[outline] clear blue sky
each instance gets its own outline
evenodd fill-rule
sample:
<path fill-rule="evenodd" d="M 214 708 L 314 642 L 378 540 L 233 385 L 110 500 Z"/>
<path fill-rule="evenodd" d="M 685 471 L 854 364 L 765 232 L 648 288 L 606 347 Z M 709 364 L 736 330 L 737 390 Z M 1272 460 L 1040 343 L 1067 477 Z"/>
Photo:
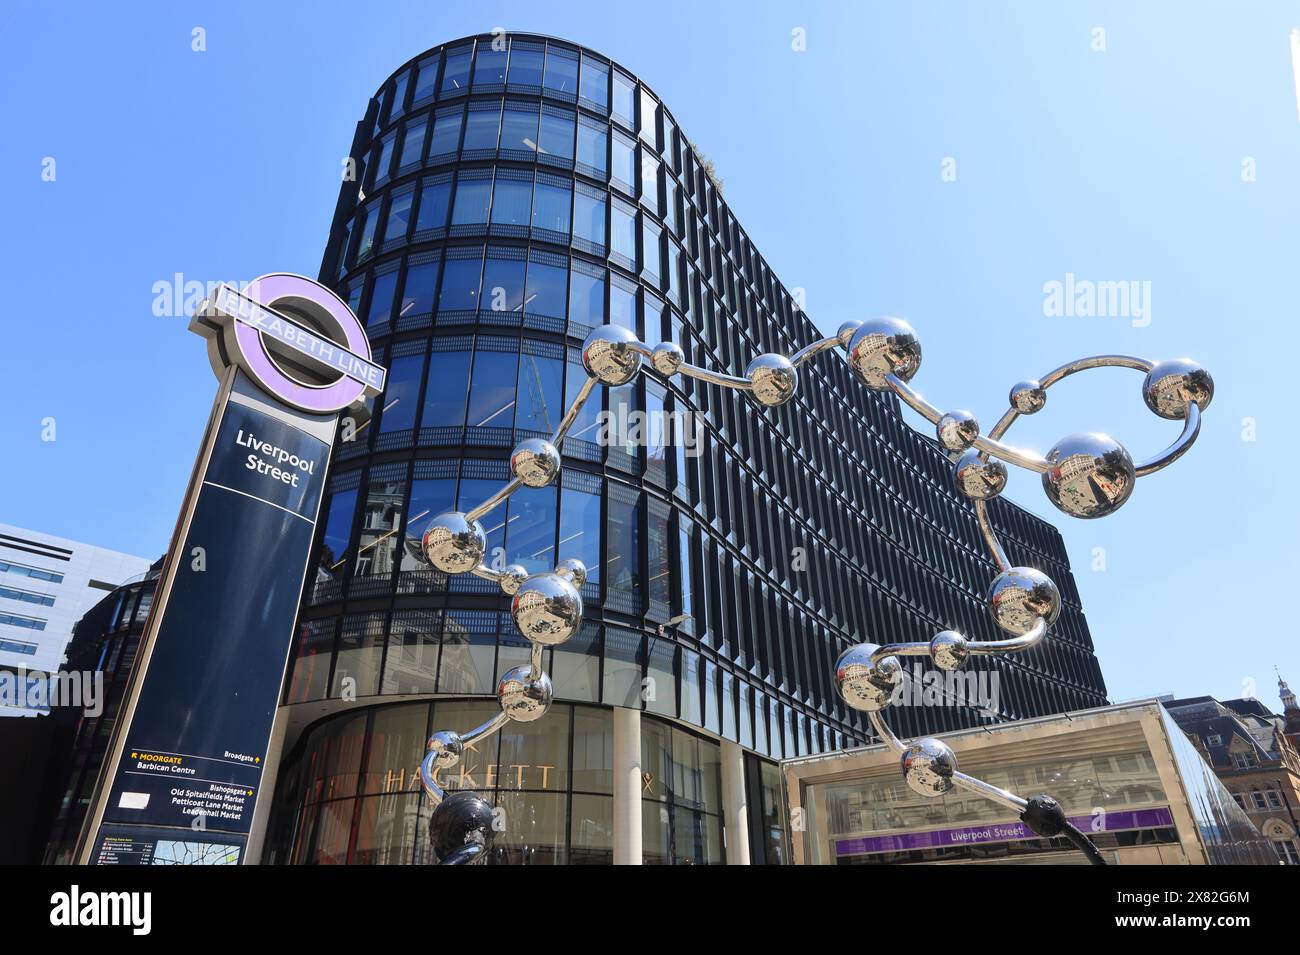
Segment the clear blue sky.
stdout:
<path fill-rule="evenodd" d="M 554 34 L 597 48 L 647 79 L 719 170 L 730 205 L 786 286 L 806 288 L 809 313 L 826 330 L 847 319 L 894 313 L 912 321 L 926 349 L 916 386 L 940 407 L 968 407 L 991 426 L 1012 382 L 1100 351 L 1201 359 L 1219 388 L 1197 448 L 1173 468 L 1143 480 L 1124 509 L 1104 521 L 1075 521 L 1052 510 L 1031 474 L 1014 474 L 1009 496 L 1062 526 L 1112 699 L 1168 692 L 1236 697 L 1251 690 L 1276 708 L 1275 663 L 1300 687 L 1294 608 L 1300 447 L 1289 427 L 1296 399 L 1300 129 L 1287 35 L 1300 21 L 1295 4 L 1077 3 L 431 3 L 408 3 L 7 3 L 0 55 L 5 134 L 0 153 L 5 401 L 0 520 L 147 556 L 165 549 L 215 386 L 201 345 L 182 319 L 153 315 L 153 283 L 173 277 L 244 280 L 270 270 L 316 274 L 354 125 L 374 89 L 400 62 L 447 39 L 500 27 Z M 1017 425 L 1009 439 L 1042 450 L 1072 430 L 1109 430 L 1141 458 L 1168 444 L 1178 428 L 1144 409 L 1138 374 L 1115 369 L 1075 378 L 1053 391 L 1046 411 Z M 1150 282 L 1150 319 L 1044 315 L 1044 284 L 1070 274 L 1084 280 Z M 191 51 L 193 27 L 206 29 L 207 52 Z M 41 181 L 43 157 L 55 157 L 56 181 Z M 57 441 L 41 441 L 44 418 L 55 418 Z M 794 29 L 805 30 L 806 51 L 791 49 Z M 1093 571 L 1094 548 L 1105 548 L 1105 571 Z"/>

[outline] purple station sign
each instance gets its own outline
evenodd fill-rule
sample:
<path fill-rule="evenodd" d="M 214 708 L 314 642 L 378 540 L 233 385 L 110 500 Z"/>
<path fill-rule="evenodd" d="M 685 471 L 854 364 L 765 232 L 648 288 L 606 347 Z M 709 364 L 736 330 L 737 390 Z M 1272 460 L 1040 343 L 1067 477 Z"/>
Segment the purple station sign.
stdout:
<path fill-rule="evenodd" d="M 948 848 L 988 843 L 1033 839 L 1039 838 L 1024 824 L 1018 821 L 988 825 L 938 829 L 920 832 L 841 839 L 835 841 L 836 856 Z M 1070 817 L 1070 823 L 1084 832 L 1097 831 L 1095 824 L 1100 821 L 1100 831 L 1116 831 L 1173 826 L 1172 814 L 1167 807 L 1146 809 L 1108 811 L 1097 817 L 1089 815 Z"/>

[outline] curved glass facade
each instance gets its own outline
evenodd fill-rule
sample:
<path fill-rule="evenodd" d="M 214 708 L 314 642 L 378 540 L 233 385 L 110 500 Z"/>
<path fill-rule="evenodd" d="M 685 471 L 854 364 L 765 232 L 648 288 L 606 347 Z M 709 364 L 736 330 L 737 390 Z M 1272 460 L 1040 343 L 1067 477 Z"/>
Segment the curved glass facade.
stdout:
<path fill-rule="evenodd" d="M 490 695 L 499 673 L 528 659 L 496 587 L 472 576 L 449 579 L 423 562 L 417 545 L 426 523 L 441 510 L 476 505 L 506 482 L 508 451 L 524 437 L 549 435 L 585 378 L 577 351 L 589 330 L 608 321 L 630 327 L 646 342 L 674 340 L 694 363 L 739 374 L 760 351 L 792 352 L 820 335 L 745 235 L 670 112 L 644 83 L 591 50 L 536 35 L 465 38 L 428 51 L 403 66 L 378 90 L 357 130 L 321 273 L 365 322 L 378 360 L 390 368 L 387 392 L 343 423 L 284 703 L 407 695 Z M 697 381 L 640 376 L 632 386 L 599 390 L 563 444 L 564 471 L 555 487 L 521 490 L 489 520 L 489 560 L 538 570 L 575 556 L 589 567 L 584 632 L 547 656 L 558 700 L 644 708 L 773 760 L 859 744 L 871 737 L 863 716 L 845 709 L 832 690 L 833 664 L 842 648 L 865 639 L 925 639 L 943 627 L 994 640 L 984 594 L 993 574 L 970 508 L 951 485 L 950 463 L 934 443 L 904 425 L 895 398 L 861 389 L 841 362 L 805 365 L 800 393 L 786 406 L 765 412 L 742 395 Z M 1000 678 L 996 715 L 972 705 L 893 709 L 890 718 L 906 736 L 1105 703 L 1104 684 L 1056 529 L 1001 500 L 990 508 L 1014 561 L 1042 567 L 1061 586 L 1066 608 L 1046 642 L 1026 654 L 971 660 Z"/>
<path fill-rule="evenodd" d="M 495 713 L 497 703 L 471 700 L 442 700 L 371 706 L 330 717 L 313 725 L 280 770 L 276 821 L 268 837 L 265 861 L 272 864 L 426 864 L 434 861 L 427 830 L 432 806 L 419 785 L 419 767 L 428 734 L 441 725 L 474 725 Z M 608 864 L 613 858 L 613 782 L 610 709 L 557 703 L 544 720 L 529 724 L 513 723 L 468 751 L 462 764 L 439 780 L 448 791 L 473 790 L 485 796 L 501 814 L 488 862 L 495 864 Z M 646 718 L 642 734 L 644 859 L 647 864 L 706 864 L 723 862 L 719 744 L 666 722 Z"/>

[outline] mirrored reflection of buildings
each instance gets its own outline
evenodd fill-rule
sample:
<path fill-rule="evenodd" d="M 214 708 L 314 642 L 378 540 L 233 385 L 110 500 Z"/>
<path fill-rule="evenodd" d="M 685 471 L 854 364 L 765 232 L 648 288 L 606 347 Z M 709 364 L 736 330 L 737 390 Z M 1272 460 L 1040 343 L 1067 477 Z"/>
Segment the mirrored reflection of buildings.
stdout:
<path fill-rule="evenodd" d="M 1193 864 L 1276 864 L 1267 842 L 1159 702 L 1148 700 L 954 734 L 946 739 L 955 748 L 962 771 L 1025 796 L 1046 792 L 1058 800 L 1075 825 L 1087 833 L 1109 864 L 1168 865 Z M 960 789 L 935 799 L 912 792 L 897 772 L 897 755 L 880 744 L 866 749 L 804 758 L 783 764 L 790 805 L 801 809 L 808 824 L 803 831 L 792 831 L 792 854 L 796 863 L 828 865 L 936 864 L 1087 864 L 1086 858 L 1063 839 L 1038 838 L 1006 807 Z"/>
<path fill-rule="evenodd" d="M 365 322 L 377 358 L 390 370 L 386 394 L 347 415 L 333 462 L 277 733 L 285 755 L 263 856 L 270 863 L 421 861 L 428 808 L 411 776 L 430 729 L 467 728 L 492 711 L 496 676 L 528 658 L 496 588 L 474 577 L 445 578 L 422 562 L 418 540 L 432 515 L 481 503 L 507 480 L 507 453 L 523 437 L 549 435 L 585 379 L 577 350 L 590 329 L 609 322 L 632 328 L 644 342 L 676 341 L 694 363 L 738 374 L 761 351 L 791 352 L 820 335 L 752 243 L 670 111 L 648 85 L 599 53 L 550 37 L 519 34 L 460 39 L 413 57 L 380 86 L 357 127 L 321 273 Z M 895 400 L 860 388 L 839 362 L 808 364 L 797 399 L 772 413 L 716 386 L 644 376 L 624 388 L 598 390 L 563 444 L 564 470 L 555 487 L 522 490 L 488 516 L 489 560 L 541 571 L 570 556 L 587 564 L 586 626 L 572 641 L 545 654 L 558 703 L 544 721 L 481 744 L 464 784 L 485 790 L 520 824 L 499 841 L 498 858 L 530 862 L 609 862 L 618 855 L 610 759 L 615 735 L 642 754 L 642 858 L 653 862 L 788 861 L 775 761 L 865 743 L 868 726 L 834 697 L 832 664 L 843 647 L 868 638 L 919 639 L 951 626 L 976 638 L 995 639 L 984 596 L 993 575 L 968 503 L 952 488 L 949 460 L 903 422 Z M 1041 567 L 1061 586 L 1066 609 L 1047 642 L 1024 656 L 978 660 L 999 678 L 998 713 L 967 706 L 901 709 L 898 729 L 909 736 L 1104 704 L 1105 689 L 1058 532 L 1002 500 L 991 509 L 1015 561 Z M 728 792 L 734 825 L 722 847 Z"/>
<path fill-rule="evenodd" d="M 1297 732 L 1300 728 L 1300 705 L 1284 680 L 1279 675 L 1279 692 L 1285 711 L 1280 716 L 1269 711 L 1259 700 L 1253 698 L 1219 701 L 1209 696 L 1166 701 L 1164 706 L 1264 837 L 1282 862 L 1300 866 L 1300 751 L 1297 747 Z"/>

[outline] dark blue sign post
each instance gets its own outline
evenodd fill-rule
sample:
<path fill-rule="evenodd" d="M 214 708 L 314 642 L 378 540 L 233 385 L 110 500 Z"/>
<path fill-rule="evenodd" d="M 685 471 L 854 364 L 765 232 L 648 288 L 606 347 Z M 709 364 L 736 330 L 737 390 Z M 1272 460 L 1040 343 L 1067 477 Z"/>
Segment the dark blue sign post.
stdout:
<path fill-rule="evenodd" d="M 261 797 L 264 762 L 281 691 L 339 412 L 355 401 L 383 390 L 384 370 L 372 362 L 363 329 L 344 303 L 322 286 L 300 276 L 272 275 L 258 279 L 242 293 L 223 285 L 196 315 L 192 328 L 210 338 L 210 358 L 222 381 L 137 655 L 137 661 L 81 838 L 78 859 L 87 864 L 242 864 L 255 806 Z"/>

